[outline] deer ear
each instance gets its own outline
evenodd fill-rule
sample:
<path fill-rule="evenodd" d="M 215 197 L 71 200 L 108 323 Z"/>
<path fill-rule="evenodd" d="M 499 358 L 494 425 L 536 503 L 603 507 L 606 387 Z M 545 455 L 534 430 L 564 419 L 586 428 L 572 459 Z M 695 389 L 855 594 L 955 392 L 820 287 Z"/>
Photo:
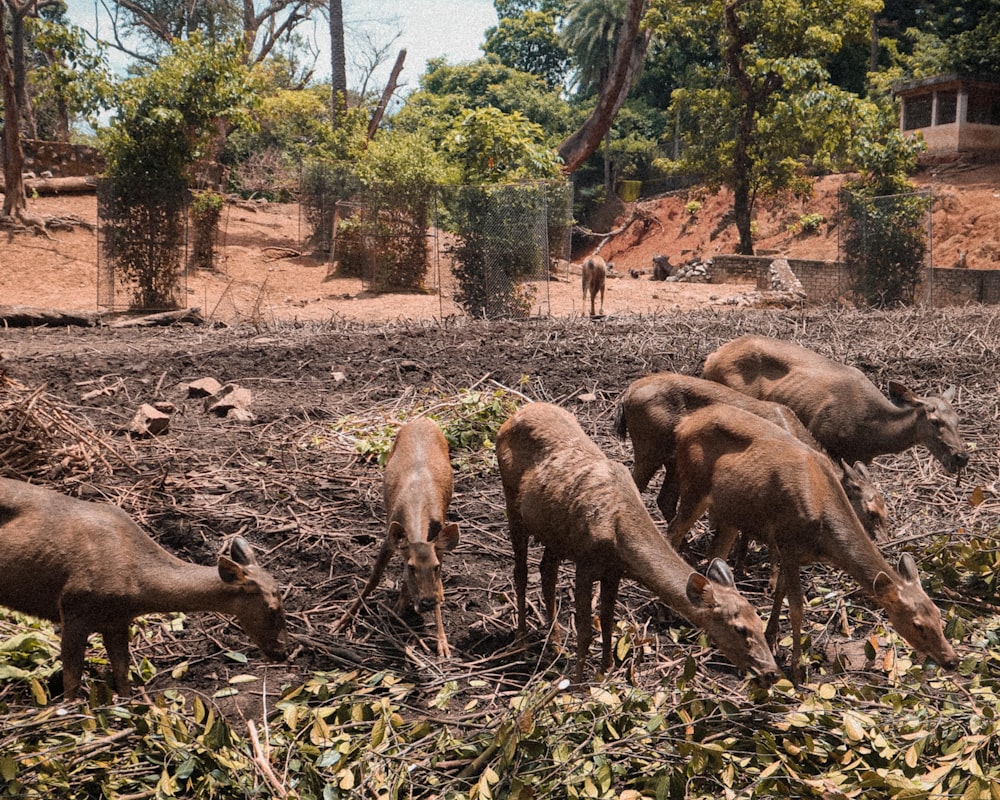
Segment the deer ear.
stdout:
<path fill-rule="evenodd" d="M 693 572 L 689 578 L 686 587 L 686 596 L 693 606 L 707 608 L 714 605 L 714 595 L 711 583 L 709 579 L 697 572 Z"/>
<path fill-rule="evenodd" d="M 875 597 L 880 599 L 882 602 L 893 601 L 898 595 L 898 588 L 892 578 L 888 573 L 881 571 L 876 576 L 873 582 L 873 590 Z"/>
<path fill-rule="evenodd" d="M 898 561 L 897 570 L 906 582 L 919 582 L 919 576 L 916 563 L 911 554 L 907 553 L 903 553 Z"/>
<path fill-rule="evenodd" d="M 230 546 L 230 555 L 233 560 L 239 564 L 248 566 L 257 564 L 253 551 L 248 542 L 242 536 L 236 536 L 233 540 Z"/>
<path fill-rule="evenodd" d="M 849 464 L 846 460 L 842 459 L 839 462 L 844 473 L 853 483 L 858 484 L 860 481 L 860 477 L 856 469 Z"/>
<path fill-rule="evenodd" d="M 912 391 L 902 383 L 895 381 L 890 381 L 888 386 L 890 399 L 898 405 L 905 403 L 915 403 L 918 399 Z"/>
<path fill-rule="evenodd" d="M 218 559 L 218 572 L 220 577 L 226 584 L 233 585 L 237 585 L 246 584 L 248 581 L 246 573 L 242 565 L 221 554 Z"/>
<path fill-rule="evenodd" d="M 956 386 L 952 385 L 945 392 L 941 394 L 941 399 L 942 399 L 950 404 L 956 395 Z"/>
<path fill-rule="evenodd" d="M 388 531 L 388 536 L 392 545 L 398 548 L 403 548 L 409 543 L 404 528 L 398 521 L 394 520 L 389 524 Z"/>
<path fill-rule="evenodd" d="M 707 569 L 707 577 L 714 582 L 731 588 L 735 588 L 735 582 L 734 577 L 729 567 L 726 562 L 719 558 L 714 558 Z"/>
<path fill-rule="evenodd" d="M 441 530 L 434 543 L 435 549 L 441 552 L 452 550 L 459 542 L 459 528 L 457 524 L 453 522 L 445 525 Z"/>

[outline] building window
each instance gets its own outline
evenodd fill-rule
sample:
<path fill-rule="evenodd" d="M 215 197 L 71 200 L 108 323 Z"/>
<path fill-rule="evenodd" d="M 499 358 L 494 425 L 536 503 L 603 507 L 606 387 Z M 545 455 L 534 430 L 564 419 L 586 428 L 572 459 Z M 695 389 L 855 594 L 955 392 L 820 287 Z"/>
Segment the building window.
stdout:
<path fill-rule="evenodd" d="M 932 96 L 928 94 L 909 97 L 904 99 L 903 108 L 903 130 L 912 130 L 931 126 Z"/>
<path fill-rule="evenodd" d="M 936 96 L 937 100 L 936 115 L 934 125 L 942 125 L 951 124 L 956 121 L 957 111 L 957 91 L 951 90 L 938 92 Z"/>
<path fill-rule="evenodd" d="M 990 125 L 1000 125 L 1000 94 L 993 90 L 973 86 L 969 88 L 967 118 L 967 123 Z"/>

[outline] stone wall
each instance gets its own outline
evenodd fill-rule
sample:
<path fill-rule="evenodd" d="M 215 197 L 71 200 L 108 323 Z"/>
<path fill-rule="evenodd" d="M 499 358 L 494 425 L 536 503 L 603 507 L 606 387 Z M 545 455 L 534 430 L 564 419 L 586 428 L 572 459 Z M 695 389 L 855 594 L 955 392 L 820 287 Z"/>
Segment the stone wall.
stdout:
<path fill-rule="evenodd" d="M 105 168 L 105 161 L 96 148 L 89 146 L 39 140 L 25 139 L 21 141 L 25 156 L 24 171 L 33 173 L 37 178 L 48 172 L 55 178 L 92 176 L 102 173 Z"/>
<path fill-rule="evenodd" d="M 926 270 L 917 292 L 918 303 L 939 307 L 976 302 L 992 304 L 1000 303 L 1000 270 L 983 270 L 944 268 L 934 268 Z M 787 259 L 792 270 L 798 278 L 806 292 L 807 303 L 814 304 L 832 303 L 851 294 L 852 284 L 849 272 L 843 262 L 794 259 Z M 750 283 L 759 291 L 770 290 L 768 267 L 778 256 L 714 255 L 710 272 L 710 281 L 716 283 Z"/>

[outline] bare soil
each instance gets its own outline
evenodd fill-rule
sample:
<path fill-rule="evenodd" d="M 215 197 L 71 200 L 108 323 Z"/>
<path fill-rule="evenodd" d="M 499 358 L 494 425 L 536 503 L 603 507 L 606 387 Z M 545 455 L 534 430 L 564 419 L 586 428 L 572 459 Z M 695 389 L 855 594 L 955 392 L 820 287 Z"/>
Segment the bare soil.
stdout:
<path fill-rule="evenodd" d="M 212 564 L 228 538 L 244 534 L 283 586 L 296 651 L 286 664 L 267 666 L 234 623 L 212 615 L 189 615 L 181 630 L 153 618 L 139 625 L 132 653 L 156 665 L 147 691 L 176 687 L 208 695 L 238 687 L 237 695 L 215 699 L 225 713 L 257 715 L 283 686 L 306 680 L 312 671 L 360 666 L 394 670 L 416 685 L 413 702 L 422 706 L 449 680 L 486 703 L 501 703 L 534 675 L 568 672 L 573 660 L 544 648 L 536 569 L 529 590 L 534 635 L 526 650 L 514 645 L 511 565 L 502 495 L 490 452 L 455 452 L 456 494 L 450 516 L 461 525 L 462 543 L 444 562 L 446 622 L 454 657 L 445 663 L 433 656 L 433 620 L 394 614 L 397 562 L 347 635 L 333 636 L 331 626 L 365 583 L 384 533 L 380 467 L 359 455 L 359 446 L 385 436 L 412 413 L 434 408 L 443 420 L 455 417 L 455 399 L 470 389 L 563 404 L 611 457 L 630 463 L 631 447 L 614 438 L 611 424 L 616 400 L 631 381 L 655 370 L 697 373 L 706 354 L 738 334 L 756 332 L 789 338 L 861 368 L 880 387 L 897 378 L 923 393 L 959 386 L 955 404 L 974 459 L 959 481 L 947 476 L 923 448 L 877 460 L 871 472 L 886 494 L 895 541 L 886 550 L 892 560 L 907 549 L 927 568 L 949 537 L 992 535 L 997 517 L 1000 309 L 979 307 L 868 312 L 851 309 L 741 310 L 718 304 L 724 293 L 747 288 L 650 283 L 645 277 L 611 280 L 603 320 L 580 319 L 577 281 L 553 283 L 552 316 L 513 322 L 473 321 L 450 314 L 436 295 L 364 296 L 358 281 L 324 280 L 327 267 L 304 256 L 275 258 L 302 240 L 294 209 L 281 206 L 253 212 L 230 208 L 220 272 L 192 275 L 191 302 L 225 325 L 179 325 L 161 329 L 10 329 L 0 334 L 0 374 L 40 392 L 103 442 L 103 458 L 58 466 L 57 442 L 39 444 L 37 470 L 28 477 L 72 494 L 120 504 L 169 549 L 193 561 Z M 8 238 L 0 252 L 0 302 L 83 310 L 95 309 L 95 235 L 79 230 Z M 677 677 L 688 654 L 721 691 L 743 681 L 693 630 L 633 582 L 625 582 L 617 616 L 642 644 L 618 668 L 622 676 L 650 686 Z M 848 669 L 872 681 L 884 677 L 883 660 L 857 659 L 867 636 L 889 645 L 886 622 L 842 575 L 816 567 L 808 569 L 810 597 L 824 598 L 806 609 L 816 676 Z M 1000 205 L 985 177 L 948 195 L 966 215 L 956 234 L 981 267 L 997 225 L 983 226 Z M 244 425 L 211 416 L 185 392 L 188 381 L 208 376 L 252 390 L 254 422 Z M 663 252 L 686 242 L 668 216 L 635 244 L 605 253 L 627 267 L 647 265 L 647 247 Z M 168 432 L 153 439 L 129 438 L 124 429 L 140 404 L 161 401 L 175 405 Z M 35 213 L 95 218 L 93 198 L 39 198 L 30 204 Z M 766 618 L 768 606 L 766 566 L 740 577 L 740 587 Z M 558 584 L 561 608 L 572 609 L 570 569 Z M 948 612 L 950 599 L 928 573 L 929 590 Z M 845 632 L 833 608 L 842 600 L 852 629 Z M 690 559 L 699 564 L 706 544 L 696 536 Z M 256 675 L 257 683 L 227 683 L 238 675 Z M 247 664 L 225 657 L 229 651 L 246 652 Z M 657 519 L 654 481 L 646 500 Z M 973 655 L 969 642 L 956 643 L 961 656 Z M 794 236 L 787 243 L 789 254 L 801 252 Z M 703 247 L 715 246 L 707 222 Z M 977 613 L 967 597 L 964 614 Z"/>

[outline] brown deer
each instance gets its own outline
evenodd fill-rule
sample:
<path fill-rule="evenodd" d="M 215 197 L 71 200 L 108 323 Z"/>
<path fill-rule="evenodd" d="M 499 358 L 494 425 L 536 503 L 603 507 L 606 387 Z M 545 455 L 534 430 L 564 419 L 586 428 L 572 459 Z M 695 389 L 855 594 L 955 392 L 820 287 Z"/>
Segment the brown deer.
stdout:
<path fill-rule="evenodd" d="M 615 409 L 614 429 L 619 439 L 631 438 L 634 452 L 632 475 L 640 492 L 644 491 L 656 471 L 663 466 L 666 473 L 657 497 L 657 506 L 667 521 L 674 517 L 679 493 L 675 461 L 676 455 L 675 428 L 686 415 L 710 405 L 723 404 L 740 408 L 772 422 L 814 449 L 821 450 L 821 446 L 788 407 L 778 403 L 756 399 L 723 385 L 699 378 L 664 371 L 646 376 L 631 382 Z M 884 499 L 863 464 L 834 466 L 855 511 L 871 536 L 880 541 L 887 539 L 887 512 Z"/>
<path fill-rule="evenodd" d="M 590 317 L 597 316 L 595 309 L 595 298 L 600 293 L 600 313 L 603 314 L 603 301 L 604 297 L 607 271 L 607 263 L 599 256 L 591 256 L 584 261 L 581 267 L 581 275 L 583 303 L 585 306 L 589 292 L 590 302 Z"/>
<path fill-rule="evenodd" d="M 683 561 L 657 530 L 625 466 L 608 460 L 568 411 L 546 403 L 530 403 L 506 420 L 497 435 L 496 448 L 515 560 L 514 570 L 519 638 L 526 634 L 526 596 L 529 540 L 532 536 L 545 547 L 541 563 L 542 589 L 547 615 L 558 641 L 562 639 L 555 612 L 555 589 L 559 561 L 572 560 L 576 566 L 577 683 L 583 681 L 585 662 L 593 636 L 591 614 L 593 582 L 601 582 L 600 610 L 603 671 L 612 665 L 611 637 L 614 625 L 614 607 L 621 577 L 631 577 L 644 585 L 670 607 L 707 632 L 733 664 L 769 682 L 777 675 L 777 668 L 763 638 L 762 623 L 752 606 L 737 591 L 730 571 L 723 561 L 713 562 L 704 577 Z"/>
<path fill-rule="evenodd" d="M 458 524 L 445 522 L 453 491 L 453 476 L 447 441 L 437 424 L 424 416 L 402 425 L 390 450 L 384 473 L 384 500 L 388 521 L 387 534 L 379 551 L 371 576 L 359 596 L 333 627 L 335 633 L 345 628 L 368 596 L 377 586 L 393 555 L 398 551 L 405 560 L 397 607 L 399 611 L 409 606 L 417 613 L 435 610 L 437 655 L 450 658 L 450 650 L 442 619 L 443 586 L 441 578 L 441 556 L 455 547 L 459 540 Z"/>
<path fill-rule="evenodd" d="M 61 624 L 61 652 L 65 700 L 75 700 L 79 691 L 89 633 L 100 633 L 106 648 L 117 695 L 129 695 L 129 625 L 136 616 L 157 612 L 215 611 L 234 616 L 242 628 L 268 658 L 278 660 L 286 658 L 287 637 L 282 600 L 275 579 L 258 565 L 247 542 L 239 536 L 232 541 L 229 556 L 220 555 L 216 567 L 194 565 L 175 557 L 142 531 L 124 511 L 113 505 L 83 501 L 46 488 L 14 480 L 0 480 L 0 605 Z"/>
<path fill-rule="evenodd" d="M 889 399 L 858 369 L 829 359 L 793 343 L 768 337 L 748 335 L 732 340 L 707 357 L 702 374 L 704 378 L 721 383 L 756 398 L 775 401 L 790 407 L 835 461 L 870 463 L 875 456 L 900 452 L 917 444 L 923 444 L 949 472 L 958 472 L 968 463 L 969 453 L 959 433 L 957 415 L 950 404 L 955 394 L 954 386 L 940 395 L 919 396 L 895 380 L 889 383 Z"/>
<path fill-rule="evenodd" d="M 792 671 L 797 677 L 801 659 L 801 632 L 804 602 L 799 573 L 801 565 L 826 560 L 846 571 L 884 609 L 896 630 L 917 650 L 949 669 L 955 666 L 958 657 L 944 635 L 940 612 L 922 589 L 913 558 L 906 554 L 900 559 L 898 572 L 889 565 L 854 514 L 829 460 L 773 424 L 739 408 L 709 406 L 686 417 L 677 427 L 677 473 L 680 477 L 681 495 L 677 514 L 668 529 L 668 538 L 676 547 L 707 507 L 719 529 L 711 552 L 715 555 L 727 552 L 738 530 L 769 545 L 780 557 L 780 569 L 766 635 L 772 648 L 776 643 L 782 602 L 787 595 L 793 636 Z"/>

